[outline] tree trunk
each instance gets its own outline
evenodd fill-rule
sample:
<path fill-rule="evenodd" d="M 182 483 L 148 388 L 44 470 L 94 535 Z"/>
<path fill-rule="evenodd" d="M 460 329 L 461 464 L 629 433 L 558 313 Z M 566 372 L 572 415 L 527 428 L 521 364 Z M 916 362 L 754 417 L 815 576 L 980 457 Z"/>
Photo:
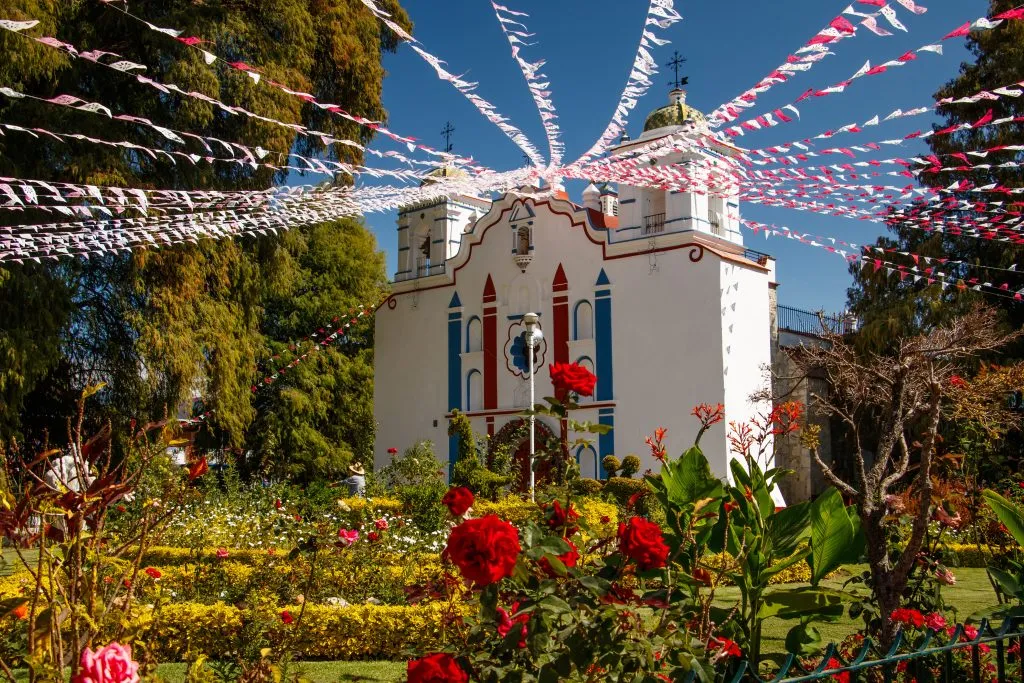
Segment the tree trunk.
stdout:
<path fill-rule="evenodd" d="M 895 632 L 890 616 L 900 606 L 902 593 L 905 588 L 905 579 L 900 586 L 899 578 L 893 570 L 889 558 L 885 531 L 883 525 L 884 511 L 877 509 L 863 509 L 860 514 L 867 547 L 867 555 L 871 573 L 871 588 L 878 607 L 881 624 L 875 634 L 883 648 L 888 648 L 894 640 Z"/>

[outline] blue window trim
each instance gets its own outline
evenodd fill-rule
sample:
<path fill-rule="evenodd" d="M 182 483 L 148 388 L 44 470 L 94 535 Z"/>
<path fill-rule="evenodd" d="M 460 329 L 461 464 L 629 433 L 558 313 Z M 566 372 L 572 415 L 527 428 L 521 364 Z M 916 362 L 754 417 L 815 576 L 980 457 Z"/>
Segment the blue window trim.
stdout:
<path fill-rule="evenodd" d="M 580 340 L 578 332 L 578 319 L 579 309 L 581 305 L 586 304 L 590 307 L 591 338 L 593 338 L 594 322 L 594 311 L 593 304 L 587 299 L 582 299 L 577 301 L 573 309 L 573 333 L 572 340 L 576 341 Z"/>
<path fill-rule="evenodd" d="M 471 369 L 466 375 L 466 385 L 465 389 L 466 393 L 465 404 L 465 410 L 468 411 L 473 410 L 472 405 L 472 399 L 471 385 L 474 374 L 481 376 L 481 383 L 482 381 L 482 375 L 480 371 L 476 369 Z"/>
<path fill-rule="evenodd" d="M 465 350 L 467 353 L 474 352 L 470 349 L 470 345 L 471 333 L 470 335 L 471 326 L 474 320 L 481 325 L 481 344 L 482 342 L 482 319 L 478 316 L 474 315 L 469 318 L 466 324 L 466 341 Z"/>

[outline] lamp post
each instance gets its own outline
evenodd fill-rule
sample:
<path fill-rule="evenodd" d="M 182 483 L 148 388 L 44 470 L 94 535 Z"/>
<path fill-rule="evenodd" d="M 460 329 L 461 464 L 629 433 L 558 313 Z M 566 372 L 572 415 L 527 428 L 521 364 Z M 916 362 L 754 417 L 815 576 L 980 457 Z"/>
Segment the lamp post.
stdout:
<path fill-rule="evenodd" d="M 534 345 L 542 338 L 542 334 L 537 325 L 539 318 L 538 314 L 530 312 L 523 315 L 522 319 L 526 330 L 526 341 L 528 361 L 530 396 L 530 401 L 529 405 L 531 413 L 529 418 L 530 422 L 529 445 L 530 488 L 531 501 L 535 501 L 535 416 L 532 411 L 535 403 L 534 352 Z"/>

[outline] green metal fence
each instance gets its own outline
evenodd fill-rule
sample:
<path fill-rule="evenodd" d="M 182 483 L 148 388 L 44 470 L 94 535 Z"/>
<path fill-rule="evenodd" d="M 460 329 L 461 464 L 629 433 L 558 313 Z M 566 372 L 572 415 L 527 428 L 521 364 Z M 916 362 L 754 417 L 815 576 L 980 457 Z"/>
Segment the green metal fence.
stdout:
<path fill-rule="evenodd" d="M 1024 641 L 1024 618 L 1005 619 L 997 628 L 983 619 L 974 638 L 967 637 L 964 625 L 957 625 L 945 644 L 934 645 L 937 633 L 932 631 L 912 643 L 901 632 L 891 647 L 883 652 L 867 638 L 852 659 L 846 660 L 833 643 L 827 647 L 817 666 L 806 669 L 802 659 L 788 654 L 774 678 L 764 679 L 757 675 L 745 661 L 725 679 L 725 683 L 738 683 L 742 681 L 756 681 L 764 683 L 797 683 L 833 680 L 852 683 L 860 681 L 903 681 L 955 683 L 982 683 L 1016 681 L 1024 683 L 1024 668 L 1021 664 L 1021 648 Z"/>

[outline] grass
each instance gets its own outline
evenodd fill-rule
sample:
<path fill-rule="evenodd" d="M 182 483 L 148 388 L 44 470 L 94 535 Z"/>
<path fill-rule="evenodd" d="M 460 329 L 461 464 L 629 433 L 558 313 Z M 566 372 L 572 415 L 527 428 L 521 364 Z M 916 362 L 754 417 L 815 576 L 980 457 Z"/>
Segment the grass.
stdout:
<path fill-rule="evenodd" d="M 368 683 L 385 682 L 390 683 L 401 680 L 406 670 L 406 662 L 378 661 L 350 662 L 327 661 L 325 662 L 301 662 L 296 665 L 301 671 L 303 676 L 314 683 L 363 682 Z M 187 665 L 183 663 L 159 664 L 157 670 L 158 675 L 168 683 L 183 683 Z"/>
<path fill-rule="evenodd" d="M 313 683 L 339 683 L 343 682 L 388 683 L 400 681 L 405 673 L 405 662 L 383 661 L 319 661 L 298 663 L 304 676 Z M 943 588 L 943 595 L 948 605 L 955 608 L 958 620 L 966 619 L 970 614 L 996 602 L 996 598 L 987 578 L 985 569 L 961 568 L 956 570 L 957 584 Z M 762 651 L 769 656 L 785 653 L 785 635 L 795 622 L 771 618 L 764 622 Z M 861 622 L 845 618 L 837 622 L 816 624 L 826 642 L 839 642 L 856 631 Z M 157 673 L 168 683 L 183 683 L 187 665 L 183 663 L 167 663 L 158 666 Z M 844 568 L 839 577 L 823 582 L 826 586 L 839 589 L 848 576 L 862 572 L 867 568 L 863 565 L 852 565 Z M 716 602 L 724 606 L 732 605 L 740 597 L 736 587 L 718 588 Z M 9 574 L 16 559 L 12 551 L 5 549 L 0 567 L 0 576 Z M 24 670 L 15 670 L 18 680 L 27 679 Z"/>

